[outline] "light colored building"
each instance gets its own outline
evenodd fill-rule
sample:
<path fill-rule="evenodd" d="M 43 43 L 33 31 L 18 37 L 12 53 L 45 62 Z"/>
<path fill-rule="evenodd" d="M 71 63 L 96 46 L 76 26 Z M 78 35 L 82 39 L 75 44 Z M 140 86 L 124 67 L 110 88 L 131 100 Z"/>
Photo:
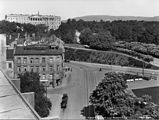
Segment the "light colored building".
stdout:
<path fill-rule="evenodd" d="M 56 83 L 62 82 L 60 81 L 63 76 L 63 69 L 64 53 L 63 49 L 56 46 L 44 45 L 31 45 L 29 46 L 18 46 L 15 48 L 14 59 L 14 71 L 15 77 L 18 76 L 19 73 L 22 73 L 28 71 L 38 72 L 40 76 L 40 81 L 49 85 L 50 85 L 52 82 L 54 86 L 58 84 Z"/>
<path fill-rule="evenodd" d="M 14 65 L 13 60 L 14 56 L 13 55 L 14 49 L 6 49 L 6 63 L 7 75 L 11 78 L 15 77 L 14 76 Z"/>
<path fill-rule="evenodd" d="M 37 14 L 30 15 L 28 14 L 11 14 L 5 15 L 5 20 L 11 22 L 23 23 L 21 24 L 25 23 L 29 23 L 34 25 L 43 24 L 49 27 L 49 31 L 51 29 L 57 30 L 55 29 L 58 29 L 61 23 L 61 18 L 60 16 L 48 15 L 40 15 L 39 13 Z"/>
<path fill-rule="evenodd" d="M 4 34 L 0 34 L 0 66 L 4 69 L 6 69 L 6 35 Z"/>

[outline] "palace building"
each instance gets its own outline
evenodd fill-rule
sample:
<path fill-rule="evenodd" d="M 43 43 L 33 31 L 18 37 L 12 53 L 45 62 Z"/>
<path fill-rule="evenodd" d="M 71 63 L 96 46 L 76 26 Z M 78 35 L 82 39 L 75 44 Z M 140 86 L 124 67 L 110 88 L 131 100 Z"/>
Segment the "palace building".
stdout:
<path fill-rule="evenodd" d="M 48 26 L 49 31 L 51 29 L 55 30 L 58 29 L 61 23 L 61 18 L 60 16 L 48 15 L 40 15 L 38 11 L 38 14 L 28 15 L 30 14 L 11 14 L 5 15 L 5 20 L 11 22 L 23 23 L 21 24 L 25 23 L 29 23 L 34 25 L 43 24 L 47 26 Z"/>

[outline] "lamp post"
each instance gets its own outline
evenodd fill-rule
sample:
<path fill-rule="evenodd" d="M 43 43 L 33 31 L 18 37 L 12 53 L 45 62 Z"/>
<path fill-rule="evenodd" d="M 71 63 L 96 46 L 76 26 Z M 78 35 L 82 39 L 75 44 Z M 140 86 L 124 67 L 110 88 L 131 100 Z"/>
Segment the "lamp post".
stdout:
<path fill-rule="evenodd" d="M 46 98 L 47 96 L 47 85 L 45 85 L 46 89 Z"/>
<path fill-rule="evenodd" d="M 54 70 L 52 70 L 52 86 L 54 89 Z"/>

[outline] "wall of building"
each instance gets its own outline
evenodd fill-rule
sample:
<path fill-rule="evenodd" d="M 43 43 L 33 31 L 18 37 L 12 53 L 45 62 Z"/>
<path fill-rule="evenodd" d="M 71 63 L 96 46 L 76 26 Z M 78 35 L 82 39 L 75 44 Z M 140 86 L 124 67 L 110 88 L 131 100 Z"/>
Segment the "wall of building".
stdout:
<path fill-rule="evenodd" d="M 0 66 L 2 69 L 6 69 L 6 35 L 4 34 L 0 34 Z"/>
<path fill-rule="evenodd" d="M 22 55 L 24 56 L 14 56 L 14 72 L 16 77 L 18 73 L 28 71 L 32 71 L 32 68 L 34 72 L 38 72 L 37 69 L 38 67 L 39 71 L 39 75 L 42 77 L 39 79 L 44 80 L 49 80 L 49 82 L 52 82 L 53 79 L 60 79 L 60 75 L 62 75 L 59 73 L 63 71 L 63 60 L 62 55 L 52 56 L 41 56 L 37 55 L 31 56 L 26 56 Z M 42 62 L 42 59 L 45 58 L 45 63 Z M 20 63 L 18 63 L 18 59 L 22 59 L 20 61 Z M 33 60 L 33 63 L 31 63 L 31 60 Z M 53 77 L 54 75 L 54 78 L 51 78 L 51 76 Z M 38 61 L 37 59 L 39 59 L 39 63 Z M 19 72 L 19 68 L 21 69 Z M 24 60 L 27 59 L 27 61 Z M 49 59 L 52 58 L 54 59 Z M 44 77 L 45 75 L 45 79 Z"/>

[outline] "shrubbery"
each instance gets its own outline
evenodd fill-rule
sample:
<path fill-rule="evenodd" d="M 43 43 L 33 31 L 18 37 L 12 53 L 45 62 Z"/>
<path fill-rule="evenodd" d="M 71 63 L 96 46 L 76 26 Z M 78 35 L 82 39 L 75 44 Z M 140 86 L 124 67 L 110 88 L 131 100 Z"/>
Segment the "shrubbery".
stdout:
<path fill-rule="evenodd" d="M 89 62 L 105 64 L 114 65 L 129 66 L 136 67 L 140 67 L 142 68 L 144 64 L 145 69 L 146 68 L 158 69 L 157 67 L 153 66 L 150 64 L 145 62 L 143 65 L 143 61 L 135 59 L 131 57 L 124 55 L 121 54 L 116 52 L 110 51 L 98 51 L 84 50 L 80 49 L 66 48 L 65 54 L 65 58 L 68 60 L 72 60 L 79 61 Z"/>
<path fill-rule="evenodd" d="M 159 46 L 154 44 L 147 44 L 139 42 L 129 42 L 131 43 L 123 41 L 118 41 L 120 42 L 117 42 L 114 44 L 117 50 L 119 49 L 122 53 L 123 50 L 123 52 L 127 51 L 126 52 L 128 51 L 130 52 L 130 54 L 133 52 L 133 53 L 137 54 L 136 53 L 140 55 L 140 56 L 144 56 L 143 59 L 152 61 L 153 59 L 151 56 L 158 58 L 159 58 Z M 130 51 L 132 51 L 131 53 Z M 126 50 L 127 49 L 129 50 Z M 146 55 L 143 55 L 144 54 Z"/>
<path fill-rule="evenodd" d="M 137 59 L 141 59 L 147 62 L 153 61 L 153 57 L 149 55 L 145 55 L 141 53 L 133 51 L 134 50 L 131 50 L 123 48 L 117 48 L 119 47 L 115 48 L 114 49 L 114 50 L 120 52 L 133 56 L 139 58 Z"/>

